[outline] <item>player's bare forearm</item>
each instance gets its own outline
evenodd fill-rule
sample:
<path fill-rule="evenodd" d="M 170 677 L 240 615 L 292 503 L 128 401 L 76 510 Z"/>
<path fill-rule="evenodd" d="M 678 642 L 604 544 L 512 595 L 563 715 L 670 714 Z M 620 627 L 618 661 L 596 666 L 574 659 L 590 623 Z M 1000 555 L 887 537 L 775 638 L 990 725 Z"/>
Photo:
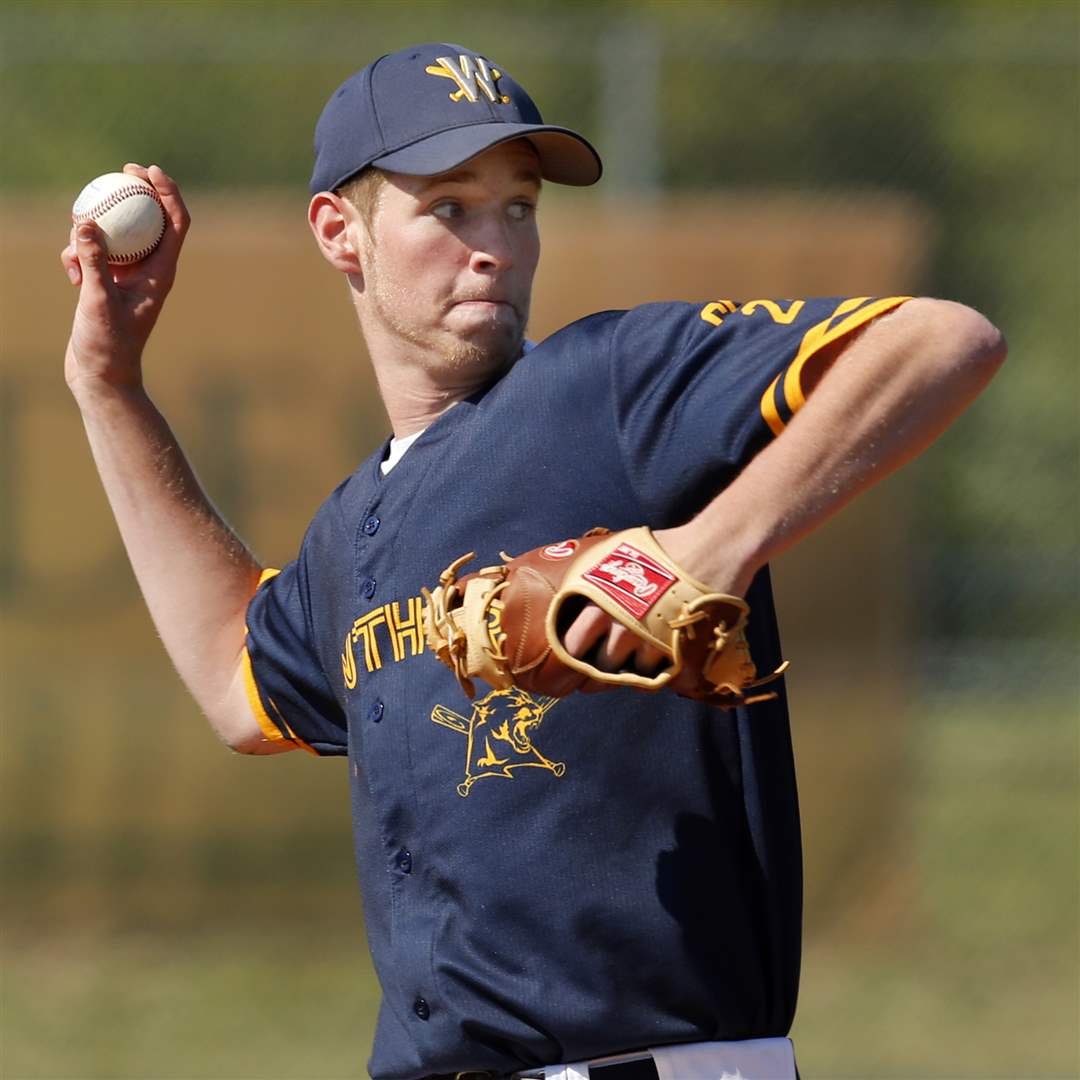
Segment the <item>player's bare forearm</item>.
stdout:
<path fill-rule="evenodd" d="M 171 430 L 142 387 L 141 354 L 172 282 L 188 216 L 174 184 L 161 170 L 126 167 L 156 184 L 170 223 L 159 248 L 148 258 L 132 266 L 110 267 L 99 231 L 82 225 L 60 257 L 80 294 L 65 358 L 66 380 L 79 406 L 97 468 L 146 603 L 172 662 L 220 737 L 231 746 L 249 752 L 273 752 L 282 744 L 266 742 L 248 703 L 242 665 L 247 604 L 257 588 L 260 565 L 218 515 L 203 492 Z"/>
<path fill-rule="evenodd" d="M 841 352 L 810 397 L 782 434 L 747 465 L 739 477 L 686 526 L 657 532 L 657 538 L 672 557 L 717 588 L 743 596 L 757 570 L 825 522 L 860 493 L 922 452 L 962 413 L 992 377 L 1006 355 L 1005 339 L 983 316 L 959 304 L 918 298 L 875 322 Z"/>
<path fill-rule="evenodd" d="M 84 384 L 77 398 L 94 459 L 147 607 L 169 656 L 218 735 L 229 745 L 251 751 L 263 740 L 248 704 L 241 670 L 246 607 L 257 586 L 261 568 L 244 544 L 233 534 L 208 501 L 168 425 L 141 387 Z"/>

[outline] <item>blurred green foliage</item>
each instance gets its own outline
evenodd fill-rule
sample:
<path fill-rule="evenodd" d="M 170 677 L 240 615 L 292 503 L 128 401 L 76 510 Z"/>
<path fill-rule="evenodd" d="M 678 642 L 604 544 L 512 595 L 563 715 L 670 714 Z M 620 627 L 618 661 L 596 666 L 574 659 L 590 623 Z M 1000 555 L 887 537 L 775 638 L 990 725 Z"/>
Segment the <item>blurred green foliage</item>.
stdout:
<path fill-rule="evenodd" d="M 85 181 L 128 160 L 162 161 L 189 190 L 287 190 L 305 201 L 313 123 L 329 92 L 372 57 L 418 40 L 462 41 L 500 60 L 539 99 L 547 119 L 585 131 L 612 165 L 595 198 L 619 200 L 706 189 L 805 192 L 809 210 L 871 188 L 909 194 L 932 214 L 937 238 L 921 291 L 975 304 L 1006 331 L 1012 358 L 978 404 L 915 469 L 918 499 L 914 545 L 924 576 L 914 586 L 924 662 L 947 641 L 962 643 L 942 668 L 970 671 L 982 694 L 951 710 L 927 664 L 905 779 L 911 812 L 881 844 L 885 889 L 870 888 L 842 909 L 857 925 L 811 925 L 798 1037 L 805 1075 L 1075 1075 L 1077 787 L 1076 679 L 1080 297 L 1080 5 L 1069 2 L 822 3 L 817 0 L 537 0 L 452 2 L 8 0 L 0 9 L 0 187 L 8 197 L 42 189 L 74 196 Z M 7 691 L 6 806 L 35 809 L 5 840 L 4 1076 L 360 1076 L 377 997 L 359 936 L 337 937 L 359 921 L 346 816 L 306 817 L 290 835 L 268 830 L 264 810 L 289 797 L 307 808 L 312 793 L 346 781 L 331 762 L 255 763 L 216 753 L 211 736 L 191 734 L 191 707 L 160 691 L 171 677 L 162 657 L 109 695 L 92 679 L 76 688 L 124 725 L 123 754 L 105 737 L 90 748 L 46 655 L 41 670 Z M 207 803 L 203 786 L 250 799 L 192 832 L 175 809 Z M 125 793 L 141 822 L 83 820 L 79 807 L 99 805 L 99 788 Z M 1012 696 L 1018 706 L 987 708 L 988 700 Z"/>
<path fill-rule="evenodd" d="M 127 160 L 162 161 L 190 188 L 289 188 L 304 198 L 314 119 L 334 86 L 371 58 L 419 39 L 463 41 L 502 60 L 542 104 L 547 118 L 583 129 L 619 165 L 603 181 L 609 195 L 631 195 L 636 149 L 655 163 L 649 178 L 658 192 L 713 188 L 801 190 L 827 200 L 867 188 L 909 192 L 934 214 L 939 235 L 922 291 L 972 303 L 1006 331 L 1013 359 L 992 390 L 918 469 L 922 519 L 934 532 L 921 541 L 927 595 L 939 598 L 931 618 L 947 633 L 979 634 L 1003 599 L 1023 637 L 1069 639 L 1077 631 L 1077 380 L 1080 223 L 1080 147 L 1078 143 L 1080 6 L 1070 3 L 960 2 L 846 5 L 768 1 L 650 0 L 401 3 L 388 0 L 121 2 L 21 2 L 0 8 L 1 186 L 9 192 L 45 186 L 75 192 L 87 178 Z M 1029 587 L 993 600 L 996 583 L 1025 552 L 1036 572 Z M 982 574 L 987 605 L 957 603 L 949 588 L 959 570 Z"/>

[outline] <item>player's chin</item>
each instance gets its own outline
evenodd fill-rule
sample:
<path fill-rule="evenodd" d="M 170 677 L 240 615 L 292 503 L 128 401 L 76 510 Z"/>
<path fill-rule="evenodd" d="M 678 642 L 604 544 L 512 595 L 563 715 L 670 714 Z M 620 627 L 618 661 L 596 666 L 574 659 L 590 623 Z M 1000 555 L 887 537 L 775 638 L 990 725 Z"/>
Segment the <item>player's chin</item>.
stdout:
<path fill-rule="evenodd" d="M 511 321 L 501 320 L 455 327 L 452 335 L 456 340 L 459 359 L 494 370 L 510 364 L 520 356 L 524 339 L 524 329 L 517 320 Z"/>

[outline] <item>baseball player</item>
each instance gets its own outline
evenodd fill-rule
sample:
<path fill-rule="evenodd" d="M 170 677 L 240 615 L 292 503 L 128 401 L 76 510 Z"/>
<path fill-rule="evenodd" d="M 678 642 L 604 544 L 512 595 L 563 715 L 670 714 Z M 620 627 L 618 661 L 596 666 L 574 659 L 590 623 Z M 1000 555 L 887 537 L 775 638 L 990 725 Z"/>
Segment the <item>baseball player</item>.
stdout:
<path fill-rule="evenodd" d="M 726 1076 L 774 1080 L 796 1076 L 790 1041 L 800 961 L 801 865 L 795 778 L 782 680 L 767 701 L 723 709 L 673 693 L 614 689 L 569 667 L 547 692 L 479 684 L 469 699 L 425 637 L 423 592 L 463 553 L 484 564 L 539 547 L 558 558 L 592 527 L 648 527 L 664 554 L 690 577 L 748 603 L 747 645 L 757 672 L 774 672 L 781 660 L 766 563 L 926 446 L 972 401 L 1005 356 L 1002 337 L 981 315 L 951 302 L 893 297 L 751 299 L 703 298 L 591 315 L 534 345 L 524 338 L 539 247 L 537 209 L 543 182 L 592 185 L 602 173 L 598 154 L 580 134 L 548 124 L 503 65 L 459 45 L 428 44 L 379 58 L 333 93 L 318 123 L 309 220 L 319 251 L 346 279 L 394 434 L 322 504 L 292 564 L 264 570 L 215 513 L 142 385 L 140 357 L 172 280 L 189 219 L 176 184 L 158 167 L 127 166 L 159 190 L 170 224 L 159 250 L 134 268 L 108 269 L 95 227 L 81 227 L 61 259 L 80 291 L 65 370 L 142 590 L 175 665 L 221 737 L 239 752 L 346 755 L 367 932 L 383 996 L 369 1069 L 373 1078 L 510 1077 L 695 1080 Z M 665 651 L 589 603 L 563 628 L 565 648 L 600 672 L 655 673 Z"/>

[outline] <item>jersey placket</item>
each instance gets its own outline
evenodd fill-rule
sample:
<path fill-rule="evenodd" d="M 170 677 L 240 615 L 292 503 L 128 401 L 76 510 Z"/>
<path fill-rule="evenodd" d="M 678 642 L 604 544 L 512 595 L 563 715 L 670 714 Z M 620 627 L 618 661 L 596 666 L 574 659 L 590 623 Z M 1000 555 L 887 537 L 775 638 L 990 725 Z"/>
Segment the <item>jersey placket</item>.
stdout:
<path fill-rule="evenodd" d="M 387 887 L 390 965 L 382 965 L 383 990 L 391 1008 L 420 1044 L 430 1039 L 440 1014 L 430 964 L 431 904 L 425 897 L 425 852 L 417 839 L 422 833 L 416 818 L 415 779 L 410 752 L 404 670 L 399 663 L 415 646 L 402 642 L 402 624 L 412 622 L 406 633 L 420 635 L 418 652 L 423 650 L 421 609 L 404 594 L 409 590 L 400 571 L 402 533 L 409 506 L 416 501 L 419 476 L 426 476 L 424 447 L 413 446 L 387 477 L 372 473 L 356 516 L 353 576 L 354 602 L 363 626 L 356 646 L 357 685 L 349 694 L 348 708 L 353 758 L 352 783 L 366 785 L 380 837 L 381 875 Z"/>

